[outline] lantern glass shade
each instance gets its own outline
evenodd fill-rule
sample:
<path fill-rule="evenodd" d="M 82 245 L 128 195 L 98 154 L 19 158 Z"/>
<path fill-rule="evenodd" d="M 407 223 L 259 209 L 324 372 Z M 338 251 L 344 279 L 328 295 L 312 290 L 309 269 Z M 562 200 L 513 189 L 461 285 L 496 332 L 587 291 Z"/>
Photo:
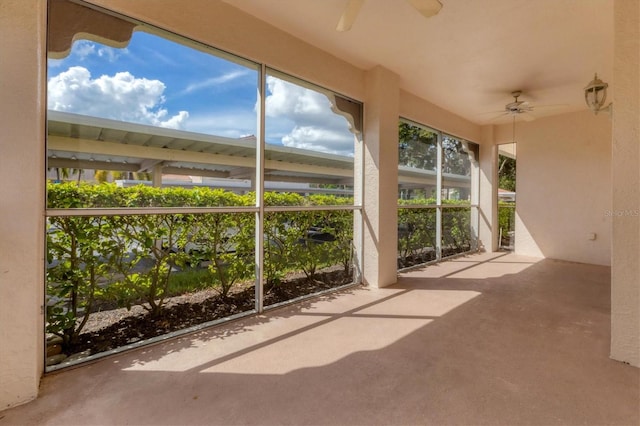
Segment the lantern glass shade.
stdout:
<path fill-rule="evenodd" d="M 603 107 L 606 100 L 608 84 L 599 79 L 596 74 L 594 78 L 588 85 L 585 89 L 585 101 L 591 110 L 596 113 Z"/>

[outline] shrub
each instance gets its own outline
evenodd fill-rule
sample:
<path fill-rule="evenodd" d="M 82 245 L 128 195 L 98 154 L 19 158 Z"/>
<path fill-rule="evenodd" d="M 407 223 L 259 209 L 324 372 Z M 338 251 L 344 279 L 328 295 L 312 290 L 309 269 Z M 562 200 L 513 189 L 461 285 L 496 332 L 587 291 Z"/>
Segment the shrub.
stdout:
<path fill-rule="evenodd" d="M 500 201 L 498 205 L 498 212 L 499 226 L 503 240 L 509 241 L 509 233 L 515 230 L 515 202 L 508 202 Z"/>
<path fill-rule="evenodd" d="M 114 227 L 117 231 L 117 241 L 121 242 L 122 255 L 115 264 L 116 269 L 123 278 L 118 283 L 110 288 L 118 302 L 128 308 L 141 299 L 147 304 L 142 306 L 153 315 L 158 315 L 166 299 L 170 275 L 176 268 L 185 266 L 188 262 L 188 254 L 178 248 L 183 247 L 190 241 L 193 215 L 187 214 L 182 214 L 168 215 L 130 215 L 113 217 Z"/>
<path fill-rule="evenodd" d="M 398 221 L 398 238 L 397 242 L 398 258 L 398 264 L 400 268 L 426 262 L 435 259 L 436 231 L 436 208 L 402 208 L 402 206 L 421 205 L 436 205 L 435 198 L 423 199 L 399 200 Z M 470 215 L 471 209 L 467 202 L 454 200 L 443 200 L 442 204 L 447 207 L 442 209 L 442 220 L 441 243 L 444 256 L 467 251 L 472 247 L 472 238 L 470 226 Z"/>
<path fill-rule="evenodd" d="M 254 213 L 219 213 L 200 214 L 139 214 L 116 216 L 58 216 L 49 218 L 47 253 L 50 264 L 47 274 L 48 298 L 47 331 L 61 335 L 68 344 L 78 337 L 90 314 L 96 298 L 108 298 L 127 308 L 140 303 L 153 315 L 160 313 L 167 297 L 175 295 L 176 285 L 172 284 L 184 280 L 203 279 L 204 285 L 218 288 L 222 297 L 227 297 L 235 284 L 255 276 L 255 254 Z M 267 287 L 277 285 L 289 271 L 302 270 L 311 279 L 315 279 L 318 268 L 340 263 L 348 273 L 352 260 L 353 216 L 351 211 L 291 211 L 265 214 L 264 222 L 264 271 Z M 106 183 L 97 185 L 74 183 L 48 184 L 47 202 L 49 208 L 171 207 L 252 206 L 255 202 L 255 194 L 239 195 L 220 189 L 199 188 L 189 189 L 140 186 L 122 188 Z M 297 207 L 317 205 L 346 205 L 352 203 L 352 199 L 321 195 L 306 197 L 290 193 L 265 193 L 265 205 Z M 174 273 L 187 267 L 207 263 L 207 273 Z M 187 287 L 199 287 L 189 283 Z"/>
<path fill-rule="evenodd" d="M 58 217 L 47 218 L 47 261 L 49 266 L 46 273 L 47 287 L 47 321 L 46 330 L 63 338 L 64 345 L 75 343 L 85 325 L 97 297 L 101 292 L 103 287 L 112 279 L 120 251 L 117 240 L 111 238 L 114 230 L 112 218 L 99 216 L 84 217 L 80 216 Z M 57 185 L 48 184 L 50 208 L 65 208 L 82 207 L 101 197 L 113 188 L 102 188 L 98 191 L 93 191 L 93 186 L 70 183 Z"/>

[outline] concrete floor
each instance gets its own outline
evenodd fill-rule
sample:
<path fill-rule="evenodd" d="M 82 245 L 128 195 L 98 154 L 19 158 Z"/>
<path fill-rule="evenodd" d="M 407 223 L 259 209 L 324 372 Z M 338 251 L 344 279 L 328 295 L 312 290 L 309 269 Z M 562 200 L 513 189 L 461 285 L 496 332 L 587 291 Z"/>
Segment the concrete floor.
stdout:
<path fill-rule="evenodd" d="M 97 425 L 102 424 L 153 425 L 231 424 L 358 424 L 515 425 L 640 424 L 640 370 L 609 359 L 610 300 L 609 267 L 528 258 L 497 253 L 470 256 L 403 274 L 395 287 L 381 289 L 356 288 L 110 358 L 44 378 L 38 401 L 0 413 L 0 425 L 29 424 Z"/>

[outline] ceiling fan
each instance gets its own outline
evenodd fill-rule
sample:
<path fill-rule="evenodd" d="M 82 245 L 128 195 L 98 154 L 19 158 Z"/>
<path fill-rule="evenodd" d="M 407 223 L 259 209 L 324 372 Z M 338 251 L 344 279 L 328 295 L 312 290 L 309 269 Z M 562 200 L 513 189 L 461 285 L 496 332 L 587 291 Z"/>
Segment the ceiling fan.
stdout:
<path fill-rule="evenodd" d="M 487 120 L 489 122 L 494 122 L 507 117 L 512 117 L 514 120 L 533 121 L 540 116 L 534 115 L 534 107 L 529 101 L 520 101 L 519 98 L 522 94 L 522 90 L 517 90 L 510 93 L 514 97 L 514 101 L 506 104 L 503 110 L 484 113 L 479 114 L 484 116 L 489 115 L 493 116 Z M 569 105 L 565 104 L 555 104 L 553 105 L 539 105 L 535 106 L 535 111 L 538 112 L 545 111 L 545 115 L 549 115 L 549 112 L 560 111 L 564 109 Z"/>
<path fill-rule="evenodd" d="M 342 32 L 349 31 L 355 21 L 359 11 L 365 0 L 349 0 L 341 16 L 336 28 L 337 31 Z M 442 7 L 442 3 L 438 0 L 407 0 L 417 11 L 425 17 L 428 18 L 438 14 Z"/>
<path fill-rule="evenodd" d="M 520 118 L 526 121 L 533 121 L 536 117 L 531 113 L 534 111 L 534 107 L 527 101 L 520 101 L 518 98 L 522 95 L 522 91 L 518 90 L 510 93 L 514 97 L 514 101 L 505 105 L 504 110 L 500 111 L 496 111 L 480 114 L 485 115 L 490 114 L 494 116 L 489 119 L 489 121 L 494 121 L 506 117 Z"/>
<path fill-rule="evenodd" d="M 535 109 L 529 102 L 525 101 L 519 101 L 518 98 L 522 95 L 522 91 L 514 91 L 510 94 L 514 97 L 514 101 L 505 105 L 505 111 L 500 115 L 516 116 L 520 116 L 523 120 L 528 121 L 532 121 L 536 118 L 530 113 Z"/>

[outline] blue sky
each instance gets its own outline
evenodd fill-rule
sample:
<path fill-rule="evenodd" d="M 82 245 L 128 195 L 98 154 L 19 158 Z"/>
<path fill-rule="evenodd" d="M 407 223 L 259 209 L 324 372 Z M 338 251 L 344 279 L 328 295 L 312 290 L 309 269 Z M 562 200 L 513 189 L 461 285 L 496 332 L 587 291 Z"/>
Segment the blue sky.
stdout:
<path fill-rule="evenodd" d="M 256 110 L 258 75 L 257 67 L 245 66 L 138 30 L 134 33 L 128 46 L 119 50 L 92 41 L 80 40 L 75 42 L 68 56 L 60 60 L 49 60 L 48 91 L 49 108 L 62 111 L 235 138 L 256 134 Z M 325 95 L 273 77 L 267 77 L 267 143 L 276 144 L 352 156 L 353 150 L 353 139 L 345 119 L 332 113 L 329 101 Z"/>

